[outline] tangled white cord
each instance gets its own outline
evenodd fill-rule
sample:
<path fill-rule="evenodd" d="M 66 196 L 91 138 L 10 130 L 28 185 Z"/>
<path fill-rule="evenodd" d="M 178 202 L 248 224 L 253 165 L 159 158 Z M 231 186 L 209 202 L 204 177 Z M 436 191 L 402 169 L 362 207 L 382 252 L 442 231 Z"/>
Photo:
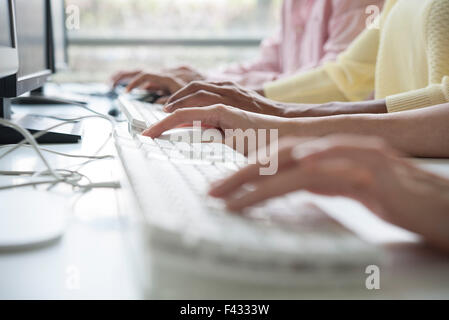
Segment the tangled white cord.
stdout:
<path fill-rule="evenodd" d="M 111 155 L 99 156 L 96 155 L 105 145 L 109 141 L 111 134 L 95 155 L 72 155 L 43 148 L 38 145 L 36 139 L 44 135 L 48 132 L 59 127 L 69 123 L 73 123 L 90 118 L 101 118 L 109 121 L 114 129 L 115 124 L 113 118 L 102 114 L 82 104 L 76 103 L 72 103 L 93 113 L 95 115 L 84 116 L 72 119 L 66 119 L 63 122 L 31 135 L 27 130 L 16 124 L 10 121 L 0 118 L 0 125 L 12 128 L 24 136 L 24 140 L 16 144 L 12 145 L 0 146 L 1 149 L 6 148 L 10 148 L 0 156 L 0 160 L 7 155 L 21 147 L 28 147 L 33 149 L 44 164 L 47 169 L 39 172 L 31 171 L 0 171 L 0 175 L 21 176 L 29 176 L 33 178 L 50 176 L 52 179 L 45 179 L 10 185 L 0 186 L 0 190 L 4 190 L 22 187 L 49 184 L 51 188 L 59 183 L 63 183 L 82 190 L 87 191 L 94 188 L 120 188 L 120 183 L 115 181 L 107 182 L 93 183 L 89 178 L 78 171 L 83 166 L 89 162 L 95 160 L 101 160 L 115 157 Z M 58 169 L 53 168 L 43 154 L 42 151 L 48 152 L 67 157 L 78 158 L 86 158 L 90 160 L 81 165 L 78 170 Z M 67 102 L 66 100 L 60 99 L 54 99 L 61 102 Z M 85 184 L 80 183 L 84 179 L 89 182 Z"/>

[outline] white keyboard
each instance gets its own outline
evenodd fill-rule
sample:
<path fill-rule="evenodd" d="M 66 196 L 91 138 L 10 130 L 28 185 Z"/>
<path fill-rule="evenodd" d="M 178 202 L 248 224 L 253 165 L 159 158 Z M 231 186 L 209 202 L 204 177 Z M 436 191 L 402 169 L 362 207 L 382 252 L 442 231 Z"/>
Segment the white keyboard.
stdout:
<path fill-rule="evenodd" d="M 133 129 L 138 131 L 142 131 L 149 127 L 152 124 L 166 117 L 168 114 L 162 110 L 162 105 L 150 104 L 131 99 L 125 95 L 120 95 L 118 98 L 118 102 L 121 109 L 127 118 L 129 122 Z"/>
<path fill-rule="evenodd" d="M 226 162 L 238 165 L 240 167 L 247 164 L 247 158 L 225 145 L 214 143 L 190 143 L 166 140 L 164 139 L 153 139 L 140 135 L 136 135 L 136 143 L 149 159 L 170 160 L 197 160 L 211 162 Z"/>
<path fill-rule="evenodd" d="M 202 160 L 212 162 L 233 162 L 240 166 L 247 164 L 247 159 L 242 155 L 226 145 L 214 143 L 189 143 L 178 141 L 168 140 L 164 138 L 156 139 L 152 139 L 136 134 L 136 138 L 142 150 L 149 157 L 162 160 L 174 159 L 179 160 Z M 125 96 L 119 96 L 119 104 L 130 125 L 130 130 L 132 134 L 138 133 L 145 129 L 152 124 L 166 117 L 168 113 L 162 112 L 162 105 L 150 104 L 130 99 Z"/>
<path fill-rule="evenodd" d="M 221 200 L 211 198 L 207 194 L 211 182 L 229 175 L 245 165 L 246 159 L 228 147 L 218 144 L 188 144 L 145 137 L 138 135 L 126 137 L 116 132 L 115 139 L 117 150 L 135 199 L 147 227 L 151 240 L 165 248 L 176 248 L 191 255 L 198 254 L 221 263 L 268 270 L 312 271 L 360 269 L 374 263 L 379 263 L 379 249 L 362 241 L 350 231 L 328 216 L 311 209 L 302 203 L 295 203 L 295 194 L 281 197 L 249 210 L 242 216 L 227 211 Z"/>

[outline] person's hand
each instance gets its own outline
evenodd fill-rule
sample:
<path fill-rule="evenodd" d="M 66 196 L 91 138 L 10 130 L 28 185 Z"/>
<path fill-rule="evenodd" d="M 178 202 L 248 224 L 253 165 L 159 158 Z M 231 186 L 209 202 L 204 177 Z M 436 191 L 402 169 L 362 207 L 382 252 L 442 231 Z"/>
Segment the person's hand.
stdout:
<path fill-rule="evenodd" d="M 190 83 L 169 98 L 164 109 L 167 112 L 172 112 L 178 109 L 196 107 L 210 106 L 216 104 L 222 104 L 232 106 L 247 111 L 264 114 L 278 116 L 283 116 L 286 107 L 279 103 L 268 99 L 251 90 L 242 87 L 232 82 L 205 82 L 195 81 Z"/>
<path fill-rule="evenodd" d="M 222 105 L 213 105 L 202 108 L 193 108 L 177 110 L 161 121 L 153 125 L 143 132 L 143 135 L 155 138 L 159 136 L 166 131 L 176 128 L 182 125 L 192 125 L 194 121 L 201 121 L 201 126 L 209 128 L 212 127 L 220 130 L 225 133 L 225 143 L 234 148 L 241 153 L 245 154 L 259 147 L 259 143 L 263 147 L 278 135 L 282 135 L 290 130 L 290 123 L 287 119 L 248 112 L 228 106 Z M 262 134 L 266 133 L 265 142 L 256 142 L 252 145 L 256 148 L 251 147 L 251 143 L 247 143 L 239 144 L 234 141 L 243 141 L 245 136 L 260 138 L 258 129 L 267 129 Z M 240 150 L 239 146 L 243 146 L 243 150 Z M 250 132 L 246 130 L 254 129 Z M 276 130 L 275 135 L 272 130 Z"/>
<path fill-rule="evenodd" d="M 238 211 L 268 199 L 298 190 L 305 190 L 321 195 L 350 197 L 362 203 L 382 219 L 421 235 L 430 242 L 449 251 L 449 181 L 422 170 L 403 159 L 381 141 L 376 138 L 339 136 L 304 141 L 295 137 L 281 141 L 279 152 L 271 157 L 278 157 L 278 172 L 272 176 L 259 175 L 260 164 L 250 165 L 224 180 L 214 183 L 209 195 L 225 199 L 229 210 Z M 253 188 L 244 188 L 249 184 Z"/>
<path fill-rule="evenodd" d="M 188 66 L 181 66 L 173 68 L 167 69 L 166 68 L 165 72 L 177 77 L 186 82 L 189 83 L 193 81 L 200 81 L 205 79 L 205 76 L 198 71 Z"/>
<path fill-rule="evenodd" d="M 178 67 L 165 69 L 157 74 L 163 75 L 167 74 L 177 78 L 187 83 L 194 81 L 204 80 L 205 77 L 198 71 L 188 66 L 180 66 Z M 126 80 L 130 80 L 141 74 L 146 73 L 141 68 L 136 70 L 130 70 L 132 71 L 125 70 L 119 71 L 114 74 L 111 78 L 112 86 L 115 87 L 121 82 Z"/>
<path fill-rule="evenodd" d="M 128 81 L 140 74 L 143 71 L 141 70 L 135 70 L 131 71 L 119 71 L 112 75 L 111 79 L 112 85 L 113 88 L 117 87 L 121 82 Z"/>
<path fill-rule="evenodd" d="M 144 88 L 147 90 L 163 92 L 165 95 L 169 95 L 179 90 L 187 84 L 187 82 L 180 78 L 169 73 L 158 73 L 142 72 L 132 78 L 126 88 L 126 92 L 130 92 L 136 88 Z"/>
<path fill-rule="evenodd" d="M 188 67 L 178 67 L 180 68 L 168 69 L 160 73 L 146 72 L 141 72 L 134 77 L 125 89 L 129 92 L 135 88 L 144 87 L 148 90 L 160 91 L 164 92 L 168 95 L 171 95 L 192 81 L 194 81 L 202 78 L 201 74 Z"/>
<path fill-rule="evenodd" d="M 128 92 L 136 88 L 142 88 L 146 90 L 155 91 L 163 95 L 164 96 L 158 99 L 157 103 L 166 103 L 169 96 L 180 89 L 184 86 L 193 81 L 203 80 L 204 76 L 193 68 L 186 66 L 180 66 L 180 67 L 165 69 L 160 72 L 146 72 L 142 70 L 126 71 L 122 71 L 118 72 L 111 77 L 112 87 L 115 87 L 122 82 L 127 81 L 129 82 L 125 90 Z"/>

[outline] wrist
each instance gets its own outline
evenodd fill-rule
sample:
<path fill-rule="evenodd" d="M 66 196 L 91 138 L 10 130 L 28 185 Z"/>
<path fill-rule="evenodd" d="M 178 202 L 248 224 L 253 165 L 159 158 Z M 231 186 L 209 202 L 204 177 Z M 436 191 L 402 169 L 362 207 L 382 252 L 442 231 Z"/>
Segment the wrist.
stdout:
<path fill-rule="evenodd" d="M 283 103 L 266 99 L 261 99 L 259 102 L 256 100 L 255 104 L 260 111 L 259 112 L 267 115 L 285 118 L 287 117 L 286 114 L 287 106 Z"/>
<path fill-rule="evenodd" d="M 278 102 L 274 102 L 271 104 L 272 110 L 272 115 L 279 117 L 286 118 L 291 118 L 293 117 L 289 116 L 288 106 L 285 104 Z"/>
<path fill-rule="evenodd" d="M 285 118 L 281 120 L 283 121 L 282 130 L 280 130 L 280 136 L 289 136 L 304 137 L 313 136 L 313 130 L 314 126 L 309 124 L 309 120 L 311 119 L 293 118 Z"/>
<path fill-rule="evenodd" d="M 296 118 L 307 117 L 312 113 L 311 110 L 310 106 L 306 105 L 298 104 L 282 104 L 280 107 L 281 111 L 281 115 L 280 116 L 287 118 Z"/>
<path fill-rule="evenodd" d="M 283 111 L 283 116 L 288 118 L 311 117 L 319 117 L 330 116 L 338 114 L 337 110 L 338 110 L 339 106 L 338 102 L 329 102 L 331 103 L 317 104 L 284 104 Z"/>
<path fill-rule="evenodd" d="M 255 92 L 260 95 L 264 97 L 266 97 L 265 94 L 265 92 L 263 88 L 258 88 L 253 90 L 255 91 Z"/>

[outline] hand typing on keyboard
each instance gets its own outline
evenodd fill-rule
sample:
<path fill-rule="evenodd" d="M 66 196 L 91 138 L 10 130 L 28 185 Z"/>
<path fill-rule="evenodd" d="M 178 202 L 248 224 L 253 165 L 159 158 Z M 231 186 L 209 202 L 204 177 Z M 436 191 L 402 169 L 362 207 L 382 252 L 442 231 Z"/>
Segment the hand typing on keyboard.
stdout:
<path fill-rule="evenodd" d="M 213 184 L 209 194 L 214 197 L 225 199 L 229 210 L 240 211 L 245 208 L 255 205 L 265 200 L 283 195 L 300 189 L 326 195 L 333 195 L 337 193 L 343 195 L 348 195 L 361 199 L 365 199 L 363 192 L 373 182 L 372 175 L 368 168 L 360 169 L 352 163 L 350 152 L 354 152 L 359 145 L 374 145 L 360 138 L 338 140 L 340 138 L 306 139 L 289 137 L 280 140 L 278 153 L 273 155 L 278 157 L 278 170 L 276 174 L 271 176 L 260 176 L 259 172 L 260 164 L 256 164 L 245 167 L 228 178 Z M 339 155 L 338 148 L 348 148 L 348 154 Z M 342 167 L 340 157 L 347 159 L 347 163 Z M 352 195 L 349 190 L 355 190 Z M 249 184 L 252 188 L 246 188 Z"/>
<path fill-rule="evenodd" d="M 320 138 L 306 141 L 293 138 L 281 142 L 281 147 L 278 154 L 279 170 L 275 176 L 259 176 L 259 164 L 247 166 L 224 180 L 214 183 L 209 195 L 225 199 L 228 209 L 238 211 L 257 204 L 265 200 L 298 190 L 305 190 L 323 195 L 349 197 L 359 201 L 384 220 L 421 235 L 428 241 L 438 247 L 449 250 L 449 237 L 447 237 L 447 226 L 449 226 L 448 198 L 442 195 L 449 185 L 449 180 L 439 178 L 416 167 L 398 156 L 378 138 L 340 136 Z M 438 190 L 442 190 L 438 192 L 423 192 L 423 190 Z M 249 184 L 252 188 L 243 188 Z M 439 229 L 438 225 L 447 225 Z"/>
<path fill-rule="evenodd" d="M 168 98 L 164 110 L 168 112 L 172 112 L 178 109 L 221 104 L 232 106 L 246 111 L 269 115 L 282 116 L 287 116 L 286 111 L 290 109 L 287 105 L 268 99 L 263 96 L 263 90 L 257 92 L 232 82 L 203 82 L 195 81 L 184 87 Z"/>
<path fill-rule="evenodd" d="M 174 93 L 192 81 L 199 80 L 203 80 L 204 76 L 197 71 L 189 67 L 183 66 L 179 67 L 166 69 L 161 72 L 144 72 L 143 70 L 123 71 L 114 74 L 111 79 L 114 87 L 124 80 L 128 80 L 130 81 L 126 88 L 128 92 L 136 88 L 143 88 L 148 90 L 161 91 L 169 95 Z M 156 102 L 162 103 L 161 98 Z"/>
<path fill-rule="evenodd" d="M 258 129 L 273 129 L 278 130 L 278 136 L 289 131 L 290 124 L 288 119 L 252 113 L 228 106 L 220 105 L 198 108 L 182 109 L 176 111 L 160 121 L 152 125 L 142 134 L 152 138 L 157 138 L 163 133 L 169 130 L 177 127 L 181 125 L 191 124 L 196 121 L 200 121 L 202 127 L 214 127 L 224 132 L 226 137 L 227 131 L 231 130 L 236 136 L 240 135 L 244 135 L 246 130 L 251 129 L 255 130 L 256 134 Z M 245 150 L 237 150 L 245 155 L 256 150 L 248 149 L 248 145 L 245 145 Z M 270 141 L 267 136 L 266 141 Z M 233 143 L 231 147 L 236 147 Z"/>
<path fill-rule="evenodd" d="M 247 158 L 225 145 L 217 143 L 188 143 L 158 138 L 154 139 L 137 134 L 131 138 L 116 131 L 115 138 L 118 154 L 136 201 L 137 207 L 151 236 L 151 244 L 168 248 L 186 248 L 191 254 L 197 250 L 209 260 L 218 259 L 220 267 L 227 263 L 231 267 L 247 268 L 252 276 L 257 269 L 263 273 L 263 279 L 272 279 L 264 274 L 268 271 L 287 272 L 302 272 L 306 270 L 313 273 L 320 273 L 331 268 L 341 270 L 342 263 L 348 269 L 348 257 L 357 255 L 358 259 L 352 260 L 349 267 L 359 268 L 373 262 L 379 263 L 378 253 L 375 248 L 357 238 L 351 231 L 329 218 L 317 217 L 317 213 L 304 207 L 304 200 L 293 195 L 278 198 L 246 211 L 244 216 L 234 214 L 226 209 L 226 204 L 221 200 L 208 195 L 210 184 L 231 175 L 247 165 Z M 274 190 L 269 187 L 266 192 L 270 193 Z"/>

